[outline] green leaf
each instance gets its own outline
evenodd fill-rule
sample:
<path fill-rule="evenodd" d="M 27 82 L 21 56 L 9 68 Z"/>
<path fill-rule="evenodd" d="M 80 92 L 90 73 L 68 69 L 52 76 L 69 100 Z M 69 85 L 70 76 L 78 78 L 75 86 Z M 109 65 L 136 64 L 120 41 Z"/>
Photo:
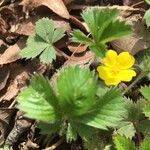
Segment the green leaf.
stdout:
<path fill-rule="evenodd" d="M 106 28 L 103 32 L 103 34 L 102 34 L 100 39 L 101 43 L 106 43 L 120 38 L 124 36 L 130 35 L 131 33 L 131 29 L 130 25 L 126 25 L 125 22 L 120 22 L 119 20 L 115 20 L 117 21 L 111 22 L 111 24 L 109 24 L 108 28 Z"/>
<path fill-rule="evenodd" d="M 140 150 L 150 150 L 150 139 L 143 139 L 145 140 L 141 143 L 140 147 Z"/>
<path fill-rule="evenodd" d="M 138 53 L 137 53 L 136 58 L 137 62 L 138 60 L 139 66 L 144 75 L 148 77 L 150 80 L 150 49 L 146 49 L 142 51 Z"/>
<path fill-rule="evenodd" d="M 72 33 L 72 37 L 73 35 L 72 40 L 74 42 L 75 42 L 83 44 L 91 45 L 93 43 L 91 39 L 87 37 L 84 33 L 79 30 L 74 30 Z"/>
<path fill-rule="evenodd" d="M 52 41 L 52 43 L 54 43 L 58 41 L 65 36 L 64 32 L 65 34 L 65 29 L 63 28 L 59 28 L 55 30 L 54 33 Z"/>
<path fill-rule="evenodd" d="M 146 100 L 147 99 L 150 103 L 150 87 L 144 86 L 146 87 L 142 87 L 140 90 L 140 91 Z"/>
<path fill-rule="evenodd" d="M 119 14 L 118 10 L 116 9 L 109 9 L 91 8 L 84 11 L 83 10 L 82 17 L 88 26 L 91 35 L 90 38 L 87 38 L 85 34 L 78 30 L 74 31 L 73 34 L 72 40 L 75 42 L 79 42 L 80 43 L 89 45 L 90 50 L 94 52 L 98 57 L 103 57 L 105 56 L 106 46 L 107 48 L 106 43 L 111 41 L 122 37 L 127 35 L 131 34 L 131 30 L 130 26 L 125 24 L 124 22 L 118 21 L 117 17 Z"/>
<path fill-rule="evenodd" d="M 67 142 L 71 142 L 73 139 L 75 141 L 77 138 L 77 133 L 76 129 L 72 128 L 74 127 L 69 123 L 67 129 L 66 137 L 67 141 Z"/>
<path fill-rule="evenodd" d="M 58 102 L 56 97 L 50 85 L 48 80 L 41 76 L 36 75 L 36 76 L 33 77 L 31 83 L 28 88 L 25 89 L 21 91 L 21 92 L 17 98 L 19 105 L 18 104 L 19 109 L 25 112 L 27 117 L 35 119 L 42 121 L 48 122 L 49 121 L 53 122 L 56 119 L 58 111 L 57 112 L 55 111 L 60 109 L 58 107 Z"/>
<path fill-rule="evenodd" d="M 138 127 L 140 131 L 144 134 L 150 133 L 150 120 L 144 120 L 139 122 L 139 126 Z"/>
<path fill-rule="evenodd" d="M 64 35 L 65 30 L 62 28 L 55 28 L 54 25 L 53 21 L 47 18 L 43 18 L 36 22 L 36 33 L 35 33 L 28 38 L 27 42 L 27 46 L 22 50 L 20 55 L 21 55 L 22 58 L 31 59 L 29 58 L 34 58 L 40 55 L 40 61 L 47 64 L 51 63 L 52 61 L 56 59 L 56 54 L 55 49 L 53 45 L 56 42 L 61 39 Z"/>
<path fill-rule="evenodd" d="M 123 124 L 117 131 L 118 134 L 126 136 L 128 138 L 132 139 L 135 135 L 136 131 L 134 125 L 133 127 L 133 123 L 129 122 L 127 122 L 123 123 Z"/>
<path fill-rule="evenodd" d="M 148 4 L 150 5 L 150 0 L 145 0 L 147 3 Z"/>
<path fill-rule="evenodd" d="M 91 73 L 89 69 L 82 69 L 78 67 L 80 66 L 77 66 L 73 67 L 69 67 L 64 70 L 59 77 L 57 81 L 57 88 L 58 86 L 60 105 L 62 106 L 64 113 L 70 116 L 75 116 L 83 114 L 89 110 L 90 109 L 91 109 L 94 104 L 94 99 L 97 87 L 96 80 L 93 73 Z"/>
<path fill-rule="evenodd" d="M 136 150 L 135 146 L 133 142 L 134 141 L 132 141 L 124 136 L 122 136 L 118 134 L 118 136 L 117 134 L 114 138 L 114 142 L 116 150 Z"/>
<path fill-rule="evenodd" d="M 56 121 L 56 122 L 52 124 L 44 122 L 39 122 L 37 125 L 37 127 L 41 129 L 41 134 L 48 135 L 52 136 L 50 135 L 58 133 L 61 127 L 61 122 Z"/>
<path fill-rule="evenodd" d="M 105 9 L 91 8 L 93 9 L 88 9 L 85 11 L 83 11 L 82 16 L 85 22 L 86 22 L 93 37 L 96 42 L 97 43 L 98 43 L 102 33 L 103 32 L 105 28 L 107 28 L 110 23 L 118 16 L 118 10 L 116 9 Z"/>
<path fill-rule="evenodd" d="M 124 110 L 125 105 L 124 100 L 122 96 L 120 91 L 116 89 L 111 89 L 102 97 L 98 99 L 96 104 L 95 107 L 95 108 L 86 114 L 77 118 L 76 119 L 80 122 L 87 125 L 95 127 L 95 128 L 106 129 L 109 127 L 114 127 L 122 120 L 125 113 L 125 108 Z"/>
<path fill-rule="evenodd" d="M 30 45 L 26 45 L 28 46 L 23 49 L 22 50 L 20 54 L 22 58 L 28 58 L 26 59 L 34 58 L 39 55 L 40 55 L 41 52 L 45 50 L 48 45 L 48 44 L 43 41 L 40 37 L 36 36 L 33 36 L 28 39 L 28 43 L 30 43 Z"/>
<path fill-rule="evenodd" d="M 54 34 L 54 30 L 55 30 L 53 21 L 48 18 L 44 18 L 40 19 L 40 20 L 36 22 L 36 28 L 35 26 L 36 30 L 36 34 L 42 38 L 42 39 L 48 43 L 52 43 L 52 41 Z"/>
<path fill-rule="evenodd" d="M 48 64 L 49 62 L 53 62 L 51 61 L 56 59 L 56 57 L 55 50 L 53 46 L 52 45 L 48 45 L 50 46 L 46 47 L 46 49 L 41 53 L 40 58 L 41 62 Z"/>
<path fill-rule="evenodd" d="M 145 22 L 146 20 L 146 24 L 149 28 L 150 24 L 150 9 L 148 9 L 145 14 L 144 16 Z"/>
<path fill-rule="evenodd" d="M 104 44 L 97 44 L 99 45 L 94 44 L 90 46 L 89 47 L 91 51 L 93 51 L 96 55 L 97 56 L 102 58 L 105 57 L 106 50 L 107 46 Z"/>
<path fill-rule="evenodd" d="M 148 104 L 144 107 L 143 112 L 144 113 L 146 117 L 150 117 L 150 103 Z"/>

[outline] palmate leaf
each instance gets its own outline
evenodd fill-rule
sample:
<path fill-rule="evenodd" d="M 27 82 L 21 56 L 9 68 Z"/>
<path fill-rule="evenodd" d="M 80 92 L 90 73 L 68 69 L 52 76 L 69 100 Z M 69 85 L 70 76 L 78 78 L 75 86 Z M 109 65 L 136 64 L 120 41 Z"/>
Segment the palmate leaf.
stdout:
<path fill-rule="evenodd" d="M 140 90 L 140 91 L 146 100 L 147 99 L 150 103 L 150 87 L 144 86 L 146 87 L 142 87 Z"/>
<path fill-rule="evenodd" d="M 145 14 L 144 17 L 146 24 L 149 28 L 150 24 L 150 9 L 148 9 Z M 150 3 L 150 2 L 149 1 L 149 3 Z"/>
<path fill-rule="evenodd" d="M 87 36 L 80 31 L 78 30 L 74 30 L 72 40 L 75 42 L 80 42 L 81 44 L 85 44 L 89 45 L 90 50 L 94 52 L 97 56 L 102 57 L 104 57 L 106 52 L 106 43 L 111 41 L 122 37 L 127 35 L 131 34 L 131 30 L 130 26 L 125 24 L 125 22 L 118 21 L 117 17 L 119 14 L 118 10 L 114 9 L 107 9 L 91 8 L 93 9 L 88 9 L 85 11 L 83 11 L 82 16 L 84 20 L 88 26 L 89 29 L 92 37 L 90 38 L 92 39 L 85 37 Z M 91 42 L 92 40 L 92 44 Z"/>
<path fill-rule="evenodd" d="M 53 45 L 56 42 L 61 39 L 64 35 L 65 30 L 62 28 L 58 28 L 58 29 L 54 27 L 54 25 L 53 21 L 47 18 L 43 18 L 36 22 L 36 33 L 30 36 L 27 41 L 27 46 L 22 50 L 20 55 L 21 55 L 22 58 L 31 59 L 29 58 L 34 58 L 40 55 L 40 61 L 46 64 L 50 63 L 54 60 L 56 59 L 56 54 L 55 49 Z"/>
<path fill-rule="evenodd" d="M 146 49 L 142 51 L 140 51 L 140 52 L 135 55 L 137 56 L 135 56 L 137 61 L 138 61 L 139 66 L 144 75 L 148 77 L 150 80 L 150 49 Z"/>
<path fill-rule="evenodd" d="M 106 43 L 120 38 L 124 36 L 132 34 L 131 33 L 131 29 L 130 25 L 124 24 L 126 23 L 122 21 L 122 22 L 118 20 L 115 21 L 110 23 L 108 27 L 104 30 L 100 38 L 100 42 L 102 43 Z"/>
<path fill-rule="evenodd" d="M 114 127 L 122 120 L 125 113 L 125 108 L 124 110 L 125 105 L 124 100 L 122 96 L 120 91 L 117 89 L 110 89 L 104 96 L 99 98 L 96 105 L 95 104 L 95 109 L 93 108 L 94 109 L 90 112 L 84 115 L 77 118 L 76 117 L 77 121 L 78 121 L 84 124 L 95 127 L 95 128 L 106 129 L 109 127 Z"/>
<path fill-rule="evenodd" d="M 44 79 L 44 77 L 36 75 L 32 79 L 30 86 L 22 91 L 17 98 L 19 105 L 18 104 L 19 109 L 25 112 L 27 117 L 35 119 L 42 121 L 49 122 L 47 121 L 53 122 L 56 120 L 58 111 L 55 110 L 59 110 L 58 106 L 58 102 L 56 97 L 48 81 L 49 80 Z"/>
<path fill-rule="evenodd" d="M 145 106 L 143 110 L 144 114 L 148 117 L 150 117 L 150 87 L 142 87 L 140 91 L 141 91 L 142 94 L 148 101 L 147 105 Z"/>
<path fill-rule="evenodd" d="M 62 107 L 67 109 L 63 109 L 64 113 L 69 114 L 67 115 L 75 116 L 80 115 L 84 113 L 90 109 L 94 104 L 96 90 L 97 86 L 96 82 L 96 78 L 95 78 L 93 73 L 91 73 L 89 69 L 82 69 L 78 67 L 80 66 L 76 66 L 74 67 L 70 67 L 64 70 L 59 77 L 57 81 L 57 85 L 59 93 L 59 98 L 60 104 Z"/>
<path fill-rule="evenodd" d="M 134 141 L 132 141 L 124 136 L 122 136 L 118 134 L 118 136 L 117 134 L 114 138 L 114 142 L 116 150 L 136 150 L 135 146 L 133 142 Z"/>

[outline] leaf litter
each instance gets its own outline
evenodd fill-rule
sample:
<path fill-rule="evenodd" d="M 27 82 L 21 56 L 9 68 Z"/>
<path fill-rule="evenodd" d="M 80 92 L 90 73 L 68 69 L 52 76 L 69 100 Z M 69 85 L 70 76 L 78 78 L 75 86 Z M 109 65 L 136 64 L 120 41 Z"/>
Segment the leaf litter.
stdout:
<path fill-rule="evenodd" d="M 117 1 L 108 0 L 107 2 L 97 1 L 90 2 L 86 0 L 77 1 L 73 0 L 31 0 L 13 1 L 7 0 L 7 2 L 2 0 L 0 3 L 0 39 L 1 41 L 0 50 L 3 49 L 0 54 L 0 129 L 0 147 L 4 144 L 11 146 L 16 150 L 21 149 L 25 150 L 32 149 L 39 149 L 48 147 L 53 144 L 58 137 L 53 141 L 43 144 L 42 141 L 50 138 L 45 136 L 44 138 L 39 132 L 33 120 L 28 120 L 23 113 L 16 109 L 16 102 L 15 98 L 21 90 L 27 86 L 32 76 L 37 73 L 46 75 L 54 86 L 60 71 L 64 69 L 66 66 L 79 64 L 82 67 L 88 68 L 97 63 L 94 54 L 89 51 L 87 45 L 81 45 L 73 43 L 70 39 L 70 34 L 74 28 L 80 29 L 87 34 L 89 29 L 83 20 L 81 20 L 79 13 L 85 10 L 83 9 L 98 6 L 95 4 L 106 5 L 110 4 L 109 8 L 116 7 L 110 5 L 116 4 L 120 4 L 123 6 L 116 6 L 125 14 L 122 14 L 123 18 L 133 24 L 134 34 L 125 39 L 121 39 L 111 42 L 109 46 L 120 52 L 124 50 L 129 50 L 132 54 L 136 54 L 146 48 L 150 48 L 149 41 L 149 32 L 141 21 L 142 15 L 141 11 L 145 9 L 145 4 L 138 5 L 135 7 L 129 7 L 136 4 L 140 1 L 139 0 L 135 1 L 131 0 L 125 0 L 120 3 Z M 35 32 L 35 22 L 44 16 L 54 20 L 55 28 L 61 28 L 59 27 L 65 28 L 66 36 L 55 44 L 57 55 L 55 62 L 50 65 L 40 63 L 37 58 L 28 60 L 20 59 L 20 52 L 25 47 L 27 38 Z M 71 149 L 71 145 L 62 142 L 62 147 L 68 146 L 66 150 Z M 83 148 L 76 142 L 75 147 L 81 149 Z M 140 16 L 137 19 L 136 15 Z M 6 46 L 3 48 L 2 45 Z"/>

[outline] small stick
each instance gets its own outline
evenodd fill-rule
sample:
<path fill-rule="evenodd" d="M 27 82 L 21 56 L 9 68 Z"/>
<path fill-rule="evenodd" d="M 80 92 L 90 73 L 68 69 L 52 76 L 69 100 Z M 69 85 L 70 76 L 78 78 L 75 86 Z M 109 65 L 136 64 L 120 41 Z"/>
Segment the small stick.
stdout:
<path fill-rule="evenodd" d="M 49 147 L 44 150 L 55 150 L 64 140 L 64 138 L 60 138 L 62 139 L 59 139 L 56 143 Z"/>

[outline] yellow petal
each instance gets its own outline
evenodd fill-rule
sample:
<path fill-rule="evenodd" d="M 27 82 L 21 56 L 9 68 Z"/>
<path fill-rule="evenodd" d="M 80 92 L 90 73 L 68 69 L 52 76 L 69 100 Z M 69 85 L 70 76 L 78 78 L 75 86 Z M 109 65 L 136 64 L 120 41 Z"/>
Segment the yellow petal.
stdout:
<path fill-rule="evenodd" d="M 120 70 L 120 71 L 117 77 L 122 81 L 126 81 L 127 82 L 131 81 L 134 76 L 136 76 L 136 72 L 134 70 L 128 69 L 126 70 Z"/>
<path fill-rule="evenodd" d="M 105 66 L 100 66 L 97 68 L 98 74 L 99 72 L 99 77 L 106 82 L 104 83 L 109 86 L 110 85 L 116 85 L 120 82 L 121 82 L 119 77 L 118 79 L 116 75 L 114 75 L 114 74 L 110 68 Z"/>
<path fill-rule="evenodd" d="M 118 67 L 121 69 L 128 69 L 132 67 L 135 62 L 135 61 L 134 57 L 127 52 L 123 52 L 118 55 L 118 60 L 117 58 L 118 62 L 117 60 L 118 64 Z"/>
<path fill-rule="evenodd" d="M 104 80 L 107 80 L 105 79 L 109 78 L 110 74 L 110 71 L 108 67 L 104 66 L 100 66 L 97 68 L 98 74 L 99 72 L 99 77 Z"/>
<path fill-rule="evenodd" d="M 116 65 L 117 59 L 117 53 L 116 52 L 112 50 L 108 50 L 106 54 L 106 56 L 103 60 L 104 65 L 111 67 L 112 66 Z"/>
<path fill-rule="evenodd" d="M 106 80 L 105 79 L 105 84 L 108 86 L 113 85 L 117 85 L 122 81 L 117 78 L 110 78 Z"/>

